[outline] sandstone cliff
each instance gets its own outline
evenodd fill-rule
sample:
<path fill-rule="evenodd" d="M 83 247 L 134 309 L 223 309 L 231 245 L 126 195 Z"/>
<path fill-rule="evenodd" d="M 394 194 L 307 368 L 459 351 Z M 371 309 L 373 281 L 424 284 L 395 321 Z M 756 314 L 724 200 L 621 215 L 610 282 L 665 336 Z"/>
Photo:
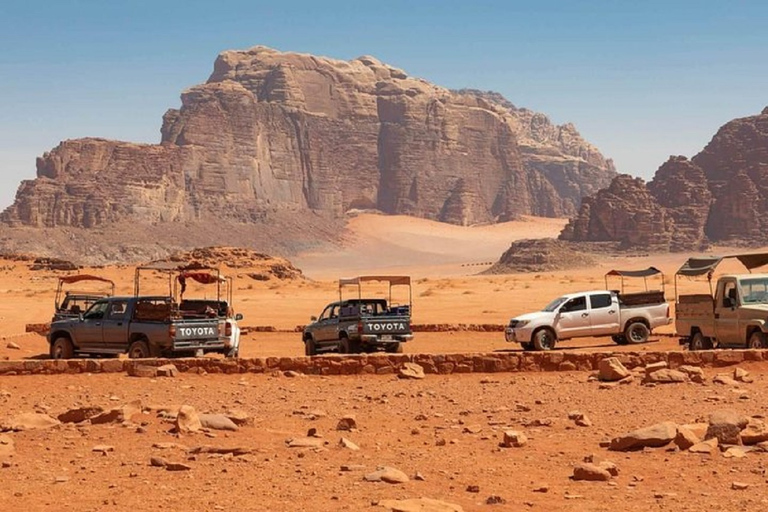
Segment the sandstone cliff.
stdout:
<path fill-rule="evenodd" d="M 700 250 L 710 242 L 764 244 L 768 242 L 768 203 L 764 199 L 768 193 L 768 107 L 759 115 L 733 120 L 722 127 L 704 149 L 690 160 L 684 157 L 672 157 L 658 169 L 652 181 L 646 185 L 639 179 L 630 184 L 630 178 L 625 176 L 616 177 L 610 187 L 583 201 L 581 209 L 562 232 L 560 239 L 575 241 L 617 241 L 627 246 L 677 251 Z"/>
<path fill-rule="evenodd" d="M 94 229 L 122 221 L 138 226 L 173 225 L 182 246 L 185 224 L 209 222 L 262 225 L 291 214 L 301 218 L 310 212 L 333 221 L 352 209 L 374 209 L 393 214 L 406 214 L 458 224 L 504 221 L 522 215 L 561 216 L 575 213 L 582 197 L 608 185 L 615 172 L 612 165 L 570 125 L 554 126 L 544 115 L 517 108 L 498 95 L 473 91 L 451 91 L 409 75 L 370 56 L 342 61 L 257 47 L 243 51 L 221 52 L 208 81 L 182 92 L 180 109 L 170 109 L 163 117 L 161 144 L 143 145 L 99 139 L 67 140 L 37 160 L 37 179 L 21 183 L 15 202 L 0 217 L 5 225 L 41 228 L 65 227 Z"/>

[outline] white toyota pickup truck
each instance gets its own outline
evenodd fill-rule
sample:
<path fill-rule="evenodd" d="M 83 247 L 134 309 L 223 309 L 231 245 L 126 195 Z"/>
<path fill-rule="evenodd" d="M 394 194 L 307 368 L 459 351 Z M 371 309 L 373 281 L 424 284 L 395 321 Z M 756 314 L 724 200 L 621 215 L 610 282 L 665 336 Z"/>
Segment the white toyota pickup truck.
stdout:
<path fill-rule="evenodd" d="M 518 343 L 526 350 L 551 350 L 558 342 L 573 338 L 611 335 L 616 344 L 641 343 L 647 341 L 652 330 L 658 327 L 670 324 L 669 308 L 662 291 L 655 291 L 624 294 L 613 291 L 600 290 L 568 294 L 554 300 L 541 311 L 521 315 L 511 319 L 505 331 L 506 342 Z"/>

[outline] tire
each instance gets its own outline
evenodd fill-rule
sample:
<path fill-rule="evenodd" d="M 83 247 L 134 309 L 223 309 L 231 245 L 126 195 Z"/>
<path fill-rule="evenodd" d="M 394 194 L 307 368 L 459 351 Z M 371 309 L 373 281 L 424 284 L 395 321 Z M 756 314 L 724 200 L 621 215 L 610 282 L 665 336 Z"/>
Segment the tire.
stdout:
<path fill-rule="evenodd" d="M 338 352 L 341 354 L 352 354 L 351 347 L 350 339 L 346 336 L 342 336 L 339 341 L 338 346 Z"/>
<path fill-rule="evenodd" d="M 620 335 L 612 335 L 611 337 L 614 342 L 619 345 L 626 345 L 629 343 L 626 337 L 622 334 Z"/>
<path fill-rule="evenodd" d="M 70 339 L 64 336 L 61 336 L 56 338 L 50 348 L 50 357 L 53 359 L 70 359 L 74 357 L 74 347 Z"/>
<path fill-rule="evenodd" d="M 525 342 L 521 343 L 521 346 L 524 351 L 530 351 L 534 350 L 534 346 L 532 342 Z"/>
<path fill-rule="evenodd" d="M 132 359 L 142 359 L 150 357 L 150 350 L 146 340 L 142 340 L 135 341 L 129 346 L 128 351 L 128 357 Z"/>
<path fill-rule="evenodd" d="M 555 333 L 550 329 L 544 328 L 534 332 L 532 339 L 532 343 L 535 350 L 540 351 L 547 351 L 553 349 L 556 344 L 556 338 Z"/>
<path fill-rule="evenodd" d="M 225 357 L 230 358 L 238 358 L 239 356 L 239 347 L 238 347 L 228 350 L 230 351 L 225 352 Z"/>
<path fill-rule="evenodd" d="M 703 335 L 701 332 L 697 331 L 691 337 L 689 343 L 689 350 L 694 351 L 705 350 L 709 350 L 713 349 L 711 340 Z"/>
<path fill-rule="evenodd" d="M 305 355 L 308 356 L 313 356 L 317 354 L 317 350 L 315 340 L 310 336 L 305 339 Z"/>
<path fill-rule="evenodd" d="M 391 343 L 387 345 L 386 344 L 385 351 L 388 353 L 403 353 L 403 348 L 402 343 Z"/>
<path fill-rule="evenodd" d="M 750 336 L 747 345 L 747 349 L 762 349 L 766 348 L 766 338 L 765 334 L 760 331 L 754 331 Z"/>
<path fill-rule="evenodd" d="M 624 332 L 624 336 L 627 341 L 627 343 L 634 344 L 644 343 L 648 341 L 651 332 L 645 323 L 638 321 L 633 321 L 628 324 Z"/>

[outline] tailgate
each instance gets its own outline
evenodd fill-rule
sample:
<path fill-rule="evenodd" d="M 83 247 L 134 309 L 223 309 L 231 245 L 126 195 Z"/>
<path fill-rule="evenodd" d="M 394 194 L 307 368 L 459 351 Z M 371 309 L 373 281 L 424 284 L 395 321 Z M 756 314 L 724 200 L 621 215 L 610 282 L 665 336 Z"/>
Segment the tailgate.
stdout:
<path fill-rule="evenodd" d="M 404 335 L 411 334 L 410 318 L 406 316 L 394 316 L 392 317 L 370 318 L 363 319 L 363 334 L 386 335 Z"/>
<path fill-rule="evenodd" d="M 206 318 L 201 320 L 188 320 L 173 322 L 172 328 L 175 332 L 174 339 L 174 344 L 178 346 L 181 345 L 193 344 L 196 342 L 218 342 L 223 335 L 224 331 L 223 326 L 223 321 L 216 319 L 207 320 Z"/>

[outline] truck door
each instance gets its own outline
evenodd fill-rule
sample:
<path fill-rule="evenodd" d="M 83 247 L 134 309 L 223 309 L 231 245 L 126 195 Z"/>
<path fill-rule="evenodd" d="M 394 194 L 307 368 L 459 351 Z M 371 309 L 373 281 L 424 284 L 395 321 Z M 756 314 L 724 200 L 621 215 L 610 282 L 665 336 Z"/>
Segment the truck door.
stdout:
<path fill-rule="evenodd" d="M 129 319 L 128 316 L 128 300 L 113 300 L 110 304 L 102 323 L 103 337 L 105 348 L 113 349 L 123 351 L 127 348 Z"/>
<path fill-rule="evenodd" d="M 565 339 L 574 337 L 585 336 L 589 336 L 591 328 L 586 296 L 579 296 L 567 300 L 561 307 L 559 311 L 556 328 L 558 337 Z"/>
<path fill-rule="evenodd" d="M 746 342 L 740 331 L 738 319 L 739 315 L 740 299 L 737 281 L 734 279 L 724 279 L 719 283 L 716 296 L 715 313 L 715 330 L 717 339 L 720 344 L 731 346 L 744 346 Z"/>
<path fill-rule="evenodd" d="M 616 334 L 621 330 L 620 322 L 619 307 L 617 297 L 609 292 L 597 293 L 589 295 L 589 313 L 591 336 L 602 336 Z"/>
<path fill-rule="evenodd" d="M 76 343 L 82 349 L 90 347 L 99 348 L 103 346 L 103 322 L 109 303 L 108 301 L 98 301 L 83 314 L 83 321 L 78 323 L 75 331 Z"/>
<path fill-rule="evenodd" d="M 323 312 L 317 323 L 318 325 L 315 334 L 315 341 L 320 342 L 329 341 L 337 339 L 337 332 L 339 305 L 337 304 L 331 304 Z"/>

